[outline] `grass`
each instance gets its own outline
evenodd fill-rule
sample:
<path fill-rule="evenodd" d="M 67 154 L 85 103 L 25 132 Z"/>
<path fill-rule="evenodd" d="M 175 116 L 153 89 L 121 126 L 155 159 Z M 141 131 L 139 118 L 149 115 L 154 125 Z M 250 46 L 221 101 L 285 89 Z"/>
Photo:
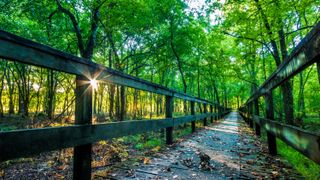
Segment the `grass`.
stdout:
<path fill-rule="evenodd" d="M 303 128 L 311 132 L 318 133 L 320 134 L 320 119 L 318 118 L 307 118 L 303 119 L 303 124 L 304 124 Z"/>
<path fill-rule="evenodd" d="M 1 124 L 0 124 L 0 132 L 10 131 L 18 129 L 14 126 L 7 125 Z"/>
<path fill-rule="evenodd" d="M 308 179 L 320 179 L 320 165 L 317 164 L 309 159 L 299 152 L 295 150 L 289 146 L 279 139 L 277 139 L 277 143 L 278 153 L 283 157 L 288 160 L 299 173 Z"/>
<path fill-rule="evenodd" d="M 134 148 L 138 150 L 150 150 L 157 148 L 157 149 L 165 147 L 165 134 L 162 136 L 159 130 L 156 132 L 151 132 L 142 134 L 127 136 L 122 138 L 124 142 L 133 145 Z M 185 136 L 189 134 L 191 134 L 191 124 L 189 123 L 186 125 L 182 125 L 174 128 L 173 135 L 174 141 Z M 196 127 L 199 128 L 203 126 L 201 121 L 197 121 L 196 123 Z"/>

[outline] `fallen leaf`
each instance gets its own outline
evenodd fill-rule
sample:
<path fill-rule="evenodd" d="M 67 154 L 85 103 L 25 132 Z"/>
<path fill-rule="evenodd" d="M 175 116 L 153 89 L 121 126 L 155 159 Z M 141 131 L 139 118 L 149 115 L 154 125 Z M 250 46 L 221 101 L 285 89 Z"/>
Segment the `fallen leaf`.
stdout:
<path fill-rule="evenodd" d="M 162 148 L 160 146 L 156 146 L 156 147 L 151 150 L 151 151 L 156 152 L 157 152 Z"/>
<path fill-rule="evenodd" d="M 246 163 L 251 165 L 254 164 L 254 160 L 247 160 Z"/>
<path fill-rule="evenodd" d="M 272 171 L 273 178 L 274 177 L 278 177 L 280 175 L 279 172 L 275 171 Z"/>
<path fill-rule="evenodd" d="M 4 177 L 5 173 L 4 170 L 0 170 L 0 177 Z"/>
<path fill-rule="evenodd" d="M 67 167 L 63 165 L 59 166 L 56 168 L 59 170 L 63 170 Z"/>
<path fill-rule="evenodd" d="M 145 157 L 143 160 L 143 163 L 146 164 L 150 164 L 151 161 L 150 158 Z"/>
<path fill-rule="evenodd" d="M 50 168 L 55 162 L 51 160 L 47 162 L 47 164 Z"/>
<path fill-rule="evenodd" d="M 58 179 L 64 179 L 66 177 L 61 174 L 57 173 L 56 175 L 55 173 L 55 177 Z"/>

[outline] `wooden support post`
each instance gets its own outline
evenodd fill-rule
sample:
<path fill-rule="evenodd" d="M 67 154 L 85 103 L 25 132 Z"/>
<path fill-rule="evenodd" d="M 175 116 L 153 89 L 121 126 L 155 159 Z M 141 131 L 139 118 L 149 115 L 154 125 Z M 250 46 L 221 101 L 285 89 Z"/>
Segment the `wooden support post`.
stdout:
<path fill-rule="evenodd" d="M 203 113 L 206 114 L 207 112 L 207 104 L 204 103 L 203 106 L 204 110 Z M 203 122 L 203 126 L 207 126 L 207 118 L 204 118 Z"/>
<path fill-rule="evenodd" d="M 254 100 L 254 107 L 255 113 L 253 113 L 257 116 L 259 116 L 259 99 L 258 98 Z M 258 123 L 254 122 L 255 126 L 255 132 L 257 136 L 260 136 L 261 134 L 260 125 Z"/>
<path fill-rule="evenodd" d="M 213 106 L 214 105 L 210 104 L 210 110 L 211 116 L 210 120 L 211 118 L 211 123 L 213 123 L 213 114 L 212 116 L 213 112 Z"/>
<path fill-rule="evenodd" d="M 272 90 L 265 95 L 266 111 L 266 118 L 269 119 L 274 120 L 274 112 L 273 101 Z M 268 132 L 267 133 L 267 137 L 269 153 L 272 155 L 276 155 L 277 153 L 276 136 Z"/>
<path fill-rule="evenodd" d="M 249 105 L 250 104 L 246 105 L 246 122 L 249 126 L 249 117 L 250 113 L 249 109 Z"/>
<path fill-rule="evenodd" d="M 218 120 L 218 115 L 217 106 L 218 105 L 214 104 L 214 112 L 215 114 L 214 119 L 217 120 Z"/>
<path fill-rule="evenodd" d="M 252 129 L 253 127 L 253 117 L 252 119 L 253 111 L 253 105 L 251 102 L 249 105 L 249 114 L 250 112 L 249 120 L 249 124 Z"/>
<path fill-rule="evenodd" d="M 190 101 L 191 105 L 191 115 L 195 115 L 195 102 L 194 101 Z M 196 126 L 195 125 L 195 121 L 192 121 L 191 123 L 192 133 L 195 132 Z"/>
<path fill-rule="evenodd" d="M 92 124 L 92 95 L 93 89 L 89 82 L 91 81 L 84 76 L 76 76 L 76 90 L 75 95 L 76 93 L 75 114 L 75 124 L 79 125 L 88 124 Z M 91 160 L 92 148 L 92 144 L 87 144 L 83 145 L 74 147 L 73 173 L 73 179 L 78 180 L 86 179 L 91 179 Z"/>
<path fill-rule="evenodd" d="M 173 97 L 171 96 L 166 96 L 165 102 L 166 104 L 166 110 L 165 114 L 166 118 L 171 118 L 173 117 L 172 113 L 173 115 Z M 166 144 L 172 144 L 173 142 L 173 127 L 170 127 L 166 128 Z"/>

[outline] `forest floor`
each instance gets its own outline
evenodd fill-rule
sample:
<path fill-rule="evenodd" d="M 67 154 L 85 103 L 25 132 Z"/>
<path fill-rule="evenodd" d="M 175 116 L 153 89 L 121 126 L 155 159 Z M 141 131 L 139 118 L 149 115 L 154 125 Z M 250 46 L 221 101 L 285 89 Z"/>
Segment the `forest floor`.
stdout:
<path fill-rule="evenodd" d="M 97 169 L 94 174 L 94 179 L 220 179 L 233 178 L 237 179 L 241 178 L 268 179 L 278 178 L 282 179 L 298 179 L 302 178 L 289 164 L 287 161 L 278 156 L 268 156 L 266 144 L 262 143 L 254 134 L 250 128 L 244 123 L 240 115 L 236 112 L 232 112 L 221 122 L 215 123 L 188 136 L 162 151 L 157 152 L 152 157 L 145 159 L 140 163 L 131 163 L 127 161 L 118 166 L 108 167 L 101 167 Z"/>

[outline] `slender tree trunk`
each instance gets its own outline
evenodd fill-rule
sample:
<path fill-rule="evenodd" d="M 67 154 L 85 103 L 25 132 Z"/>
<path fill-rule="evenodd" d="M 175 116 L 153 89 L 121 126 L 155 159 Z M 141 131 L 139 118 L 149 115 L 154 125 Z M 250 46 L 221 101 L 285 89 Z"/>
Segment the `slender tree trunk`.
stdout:
<path fill-rule="evenodd" d="M 291 125 L 295 124 L 293 122 L 294 115 L 293 117 L 293 99 L 292 86 L 289 80 L 281 85 L 282 94 L 283 98 L 283 106 L 285 114 L 286 123 Z M 259 0 L 254 0 L 256 4 L 257 8 L 260 13 L 268 35 L 270 40 L 272 49 L 273 51 L 271 52 L 273 56 L 276 63 L 277 67 L 279 67 L 281 63 L 281 59 L 279 51 L 279 49 L 275 40 L 274 39 L 272 30 L 267 18 L 267 17 L 260 4 Z M 280 26 L 280 30 L 278 31 L 279 41 L 282 59 L 283 62 L 287 56 L 287 52 L 285 38 L 285 34 L 283 30 L 283 25 L 281 17 L 278 17 L 277 21 Z"/>
<path fill-rule="evenodd" d="M 99 113 L 103 112 L 102 111 L 102 107 L 104 94 L 104 86 L 100 85 L 102 86 L 98 86 L 100 87 L 99 91 L 100 89 L 99 93 L 100 93 L 99 99 L 98 112 Z"/>
<path fill-rule="evenodd" d="M 93 94 L 94 98 L 93 102 L 94 100 L 93 105 L 93 114 L 96 114 L 97 112 L 97 99 L 98 93 L 96 89 L 93 89 Z"/>
<path fill-rule="evenodd" d="M 120 102 L 121 100 L 120 109 L 120 116 L 119 120 L 122 121 L 124 121 L 126 116 L 126 88 L 125 86 L 121 86 L 120 89 Z"/>
<path fill-rule="evenodd" d="M 298 117 L 296 117 L 302 120 L 305 116 L 305 109 L 304 92 L 304 81 L 303 72 L 302 72 L 300 73 L 299 74 L 299 87 L 298 104 Z"/>
<path fill-rule="evenodd" d="M 49 119 L 53 119 L 54 103 L 54 98 L 55 94 L 54 90 L 55 84 L 54 71 L 52 70 L 48 70 L 47 79 L 47 99 L 46 112 Z"/>
<path fill-rule="evenodd" d="M 17 79 L 19 91 L 19 113 L 21 113 L 23 117 L 28 117 L 29 113 L 29 99 L 30 85 L 28 76 L 29 68 L 27 65 L 21 64 L 15 64 L 16 69 L 18 72 L 18 74 L 19 78 Z"/>
<path fill-rule="evenodd" d="M 134 89 L 133 96 L 133 119 L 136 119 L 137 117 L 137 113 L 138 107 L 137 109 L 138 99 L 138 90 L 136 89 Z"/>
<path fill-rule="evenodd" d="M 319 85 L 320 83 L 320 62 L 317 62 L 317 70 Z"/>
<path fill-rule="evenodd" d="M 43 81 L 43 70 L 41 67 L 40 72 L 40 79 L 39 86 L 37 90 L 36 97 L 37 101 L 36 108 L 36 115 L 40 110 L 40 102 L 41 98 L 40 95 L 40 91 L 42 87 Z"/>
<path fill-rule="evenodd" d="M 116 95 L 115 106 L 116 118 L 119 122 L 120 116 L 120 89 L 118 85 L 116 88 Z"/>
<path fill-rule="evenodd" d="M 14 114 L 14 101 L 13 97 L 14 89 L 15 85 L 14 87 L 14 83 L 11 78 L 11 70 L 10 66 L 7 66 L 8 70 L 8 72 L 6 74 L 6 78 L 8 86 L 9 102 L 9 115 Z"/>
<path fill-rule="evenodd" d="M 179 72 L 180 72 L 181 77 L 183 85 L 183 92 L 186 93 L 187 93 L 187 85 L 186 81 L 182 68 L 182 62 L 180 57 L 178 53 L 175 48 L 174 43 L 174 31 L 173 27 L 174 23 L 172 18 L 170 21 L 170 45 L 173 53 L 176 58 L 177 63 Z M 186 101 L 184 99 L 184 113 L 188 112 L 187 111 Z"/>
<path fill-rule="evenodd" d="M 4 117 L 3 103 L 2 100 L 3 99 L 2 95 L 4 87 L 4 81 L 7 71 L 7 61 L 6 64 L 4 68 L 2 77 L 1 78 L 0 94 L 0 118 L 3 117 Z"/>

